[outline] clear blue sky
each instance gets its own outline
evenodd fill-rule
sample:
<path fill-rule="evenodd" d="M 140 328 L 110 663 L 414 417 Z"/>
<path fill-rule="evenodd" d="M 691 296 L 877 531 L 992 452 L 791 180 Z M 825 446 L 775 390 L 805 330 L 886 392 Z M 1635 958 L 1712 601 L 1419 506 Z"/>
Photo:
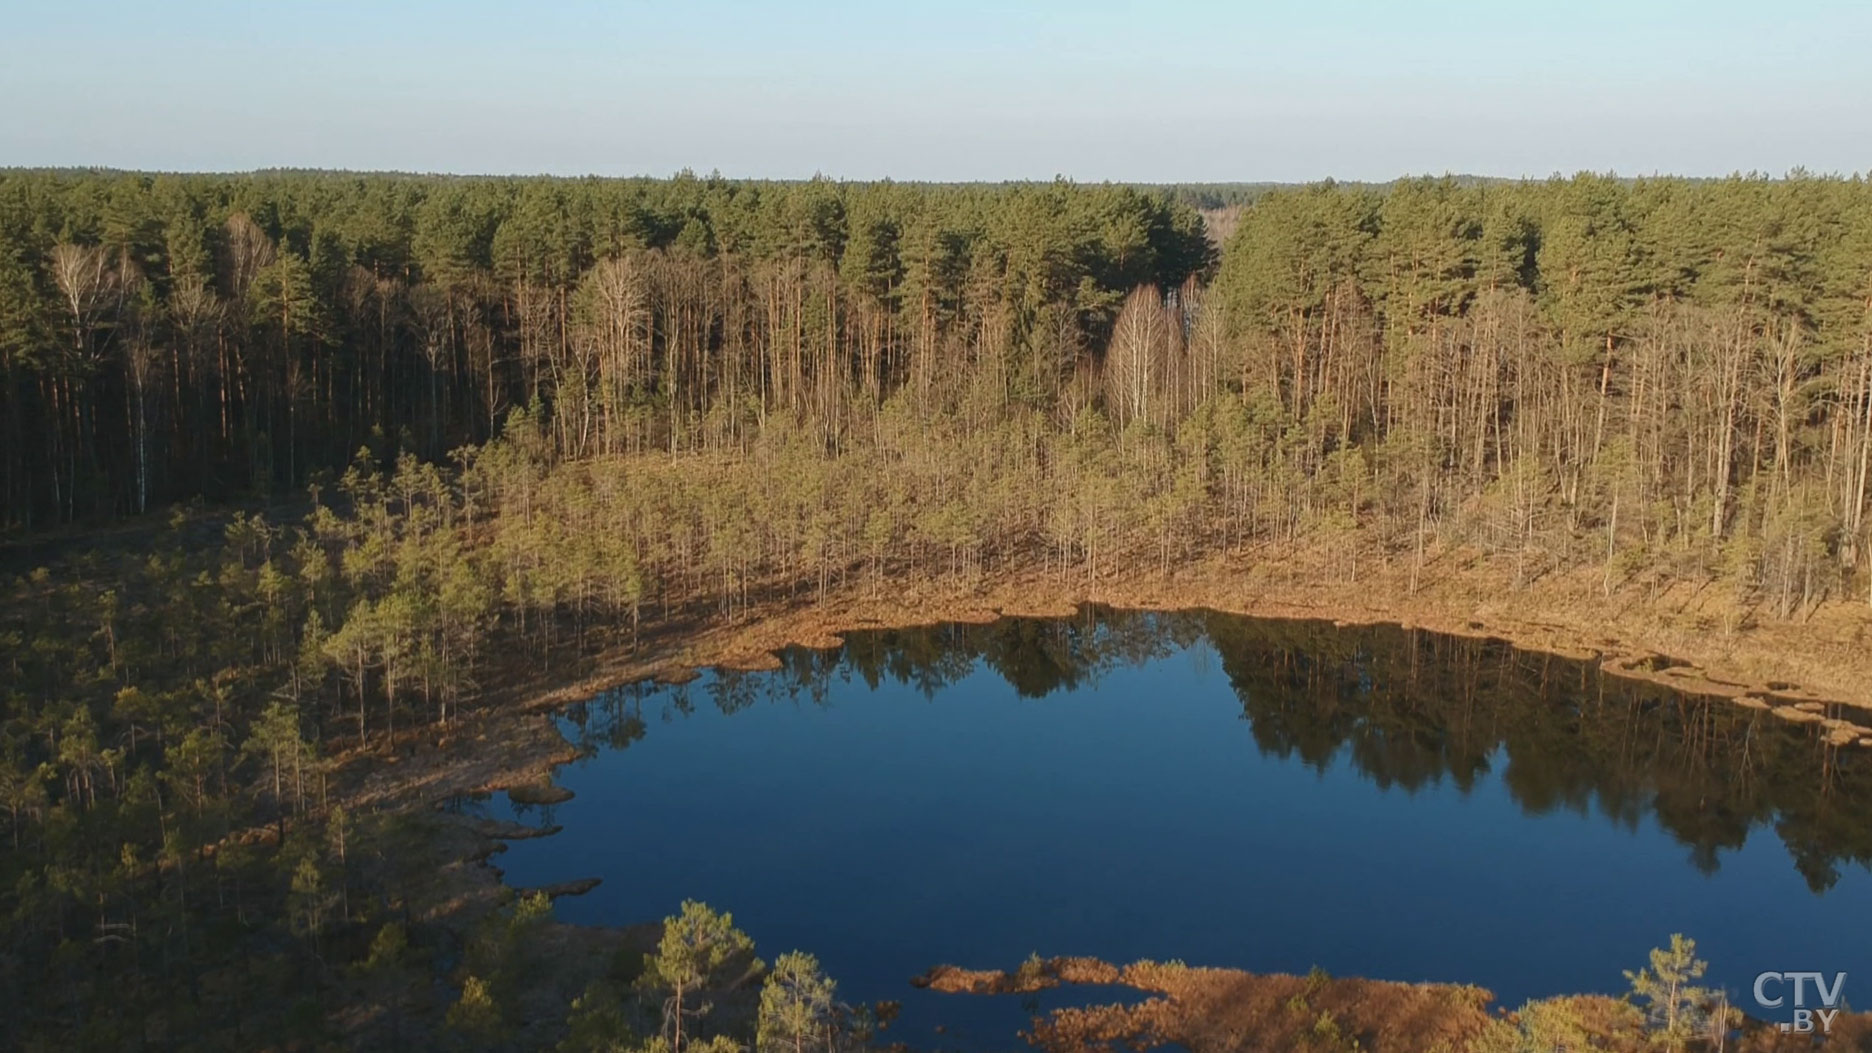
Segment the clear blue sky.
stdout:
<path fill-rule="evenodd" d="M 1381 2 L 945 2 L 692 3 L 288 0 L 0 0 L 0 165 L 86 165 L 189 170 L 293 166 L 468 172 L 667 174 L 684 167 L 739 176 L 961 179 L 1051 178 L 1169 181 L 1367 179 L 1449 171 L 1512 176 L 1609 169 L 1625 174 L 1872 170 L 1872 3 L 1808 0 Z"/>

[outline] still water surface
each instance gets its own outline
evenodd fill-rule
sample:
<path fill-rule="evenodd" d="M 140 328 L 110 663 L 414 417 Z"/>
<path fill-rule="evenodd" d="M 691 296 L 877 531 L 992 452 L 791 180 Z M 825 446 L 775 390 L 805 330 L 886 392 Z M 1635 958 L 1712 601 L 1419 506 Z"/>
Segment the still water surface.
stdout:
<path fill-rule="evenodd" d="M 558 773 L 577 798 L 546 811 L 490 801 L 490 813 L 565 826 L 555 837 L 515 842 L 500 861 L 511 885 L 600 876 L 599 889 L 556 905 L 565 920 L 620 925 L 672 914 L 685 897 L 731 911 L 767 959 L 795 946 L 816 953 L 849 1000 L 904 999 L 906 1039 L 960 1008 L 957 999 L 911 992 L 906 979 L 938 963 L 1011 968 L 1029 953 L 1185 960 L 1193 964 L 1481 984 L 1507 1002 L 1560 992 L 1623 990 L 1622 974 L 1677 930 L 1695 937 L 1716 981 L 1741 996 L 1762 969 L 1848 971 L 1848 1001 L 1871 1006 L 1872 908 L 1872 780 L 1855 751 L 1828 750 L 1811 727 L 1606 676 L 1592 666 L 1478 641 L 1385 627 L 1353 628 L 1212 614 L 1147 615 L 1089 609 L 1077 618 L 855 633 L 839 651 L 789 650 L 778 673 L 709 672 L 690 684 L 621 687 L 570 710 L 561 727 L 591 753 Z"/>

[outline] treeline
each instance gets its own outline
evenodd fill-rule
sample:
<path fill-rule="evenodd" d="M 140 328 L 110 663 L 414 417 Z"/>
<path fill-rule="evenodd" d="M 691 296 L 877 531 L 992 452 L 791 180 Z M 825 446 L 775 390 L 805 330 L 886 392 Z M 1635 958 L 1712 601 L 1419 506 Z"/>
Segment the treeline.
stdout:
<path fill-rule="evenodd" d="M 237 177 L 18 172 L 0 176 L 0 350 L 4 350 L 4 518 L 15 528 L 135 511 L 177 499 L 290 488 L 343 468 L 365 446 L 385 465 L 401 451 L 432 461 L 497 434 L 513 411 L 527 408 L 556 461 L 652 451 L 746 453 L 770 429 L 804 436 L 833 459 L 875 447 L 892 415 L 907 422 L 906 442 L 947 442 L 998 427 L 1037 433 L 1025 447 L 1105 429 L 1118 456 L 1132 435 L 1158 440 L 1207 520 L 1227 537 L 1287 535 L 1322 524 L 1373 528 L 1388 551 L 1456 538 L 1526 555 L 1529 576 L 1592 558 L 1613 582 L 1646 567 L 1730 574 L 1787 612 L 1860 578 L 1872 430 L 1872 191 L 1859 179 L 1407 181 L 1381 189 L 1327 185 L 1258 195 L 1215 266 L 1198 214 L 1169 193 L 1063 183 L 990 186 L 407 177 L 301 173 Z"/>
<path fill-rule="evenodd" d="M 550 404 L 557 445 L 568 455 L 737 441 L 773 412 L 812 413 L 833 442 L 851 423 L 849 404 L 952 369 L 958 346 L 993 340 L 1031 360 L 1034 373 L 1063 370 L 1102 339 L 1125 292 L 1144 282 L 1173 287 L 1209 263 L 1197 214 L 1156 192 L 1062 184 L 959 187 L 673 180 L 470 179 L 290 173 L 236 177 L 9 171 L 0 175 L 0 407 L 7 424 L 0 503 L 12 528 L 139 511 L 184 497 L 297 487 L 320 468 L 342 468 L 361 444 L 439 459 L 459 445 L 486 440 L 513 407 Z"/>
<path fill-rule="evenodd" d="M 1448 183 L 1404 183 L 1381 195 L 1323 190 L 1267 197 L 1244 217 L 1211 296 L 1233 315 L 1225 329 L 1241 337 L 1239 386 L 1249 407 L 1279 424 L 1284 450 L 1256 467 L 1306 478 L 1336 475 L 1334 459 L 1351 458 L 1356 476 L 1375 466 L 1376 500 L 1418 547 L 1434 524 L 1560 565 L 1589 557 L 1586 539 L 1596 533 L 1609 580 L 1646 567 L 1701 571 L 1716 567 L 1765 590 L 1784 613 L 1838 584 L 1833 569 L 1854 570 L 1865 539 L 1866 474 L 1872 446 L 1872 193 L 1861 180 L 1618 181 L 1584 177 L 1534 186 L 1451 187 Z M 1316 489 L 1299 486 L 1303 512 Z"/>

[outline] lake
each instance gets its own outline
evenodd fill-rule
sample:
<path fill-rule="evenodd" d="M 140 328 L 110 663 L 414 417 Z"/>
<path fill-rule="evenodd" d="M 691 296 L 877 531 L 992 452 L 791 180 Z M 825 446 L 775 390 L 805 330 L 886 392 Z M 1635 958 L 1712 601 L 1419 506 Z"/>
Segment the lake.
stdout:
<path fill-rule="evenodd" d="M 1090 608 L 1075 618 L 853 633 L 838 651 L 787 650 L 776 672 L 709 671 L 686 685 L 631 684 L 569 709 L 561 728 L 590 753 L 557 775 L 578 796 L 549 810 L 488 801 L 490 814 L 565 827 L 554 837 L 514 842 L 499 863 L 515 886 L 601 876 L 595 892 L 556 903 L 560 918 L 606 925 L 657 919 L 692 897 L 732 912 L 767 960 L 795 947 L 816 953 L 847 999 L 905 1001 L 900 1037 L 914 1042 L 942 1019 L 989 1031 L 1026 1019 L 1022 1010 L 991 1018 L 960 1003 L 997 1001 L 911 991 L 907 979 L 939 963 L 1010 969 L 1029 954 L 1184 960 L 1197 965 L 1481 984 L 1509 1005 L 1537 995 L 1626 989 L 1622 976 L 1677 931 L 1694 937 L 1715 981 L 1745 999 L 1754 974 L 1766 970 L 1848 971 L 1847 998 L 1872 977 L 1872 783 L 1858 750 L 1826 747 L 1813 726 L 1604 674 L 1595 665 L 1514 649 L 1499 641 L 1206 613 L 1142 614 Z"/>

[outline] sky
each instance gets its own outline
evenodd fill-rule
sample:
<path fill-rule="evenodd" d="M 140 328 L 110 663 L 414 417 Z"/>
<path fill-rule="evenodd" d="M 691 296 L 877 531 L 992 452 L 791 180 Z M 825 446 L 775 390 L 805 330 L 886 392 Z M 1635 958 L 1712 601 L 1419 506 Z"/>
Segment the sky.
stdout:
<path fill-rule="evenodd" d="M 239 170 L 292 167 L 480 173 L 667 175 L 684 168 L 739 177 L 964 180 L 1067 178 L 1145 182 L 1367 180 L 1447 172 L 1516 177 L 1594 170 L 1624 175 L 1872 171 L 1872 3 L 1627 0 L 1313 2 L 887 0 L 797 3 L 445 0 L 274 0 L 0 0 L 0 166 L 92 165 L 155 170 Z"/>

